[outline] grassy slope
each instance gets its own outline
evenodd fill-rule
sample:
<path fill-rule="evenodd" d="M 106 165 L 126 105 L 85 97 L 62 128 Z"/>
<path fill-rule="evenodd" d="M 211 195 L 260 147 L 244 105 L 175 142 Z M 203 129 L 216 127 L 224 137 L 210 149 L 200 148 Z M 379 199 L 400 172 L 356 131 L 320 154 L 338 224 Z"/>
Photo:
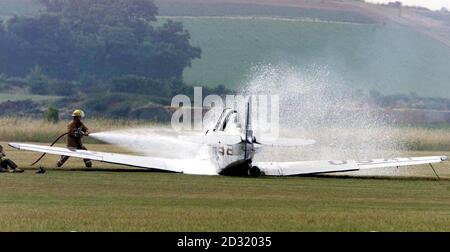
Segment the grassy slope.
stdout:
<path fill-rule="evenodd" d="M 59 98 L 61 97 L 53 96 L 45 96 L 39 95 L 19 94 L 14 94 L 0 93 L 0 103 L 8 101 L 18 101 L 27 100 L 29 99 L 35 101 L 43 101 L 54 100 Z"/>
<path fill-rule="evenodd" d="M 415 92 L 422 95 L 449 97 L 450 89 L 448 82 L 450 74 L 446 69 L 450 62 L 450 48 L 435 40 L 412 29 L 393 25 L 384 26 L 376 25 L 359 25 L 332 23 L 311 23 L 268 20 L 234 20 L 217 18 L 218 16 L 277 17 L 316 19 L 328 21 L 366 23 L 371 23 L 370 17 L 375 17 L 378 24 L 384 19 L 384 15 L 395 16 L 397 12 L 388 15 L 384 10 L 379 11 L 374 5 L 350 2 L 344 4 L 325 2 L 318 3 L 305 1 L 263 1 L 274 5 L 249 5 L 239 1 L 164 1 L 156 0 L 161 15 L 176 16 L 198 16 L 198 19 L 174 18 L 183 22 L 192 35 L 192 43 L 203 48 L 203 58 L 193 63 L 193 68 L 185 70 L 185 78 L 192 83 L 200 82 L 207 85 L 223 84 L 234 88 L 245 82 L 247 76 L 252 74 L 251 68 L 259 63 L 286 64 L 300 68 L 313 65 L 327 66 L 333 78 L 337 78 L 354 87 L 368 90 L 373 89 L 386 93 L 404 93 Z M 206 19 L 201 16 L 216 16 L 216 19 Z M 313 9 L 321 5 L 326 9 Z M 303 8 L 294 8 L 290 6 L 298 6 Z"/>
<path fill-rule="evenodd" d="M 4 16 L 23 15 L 31 15 L 37 12 L 39 8 L 32 0 L 1 0 L 0 3 L 0 17 Z"/>
<path fill-rule="evenodd" d="M 300 69 L 314 65 L 325 67 L 331 72 L 330 78 L 336 78 L 351 86 L 367 90 L 374 89 L 386 93 L 404 93 L 415 92 L 420 95 L 450 97 L 449 72 L 446 67 L 450 64 L 450 49 L 434 41 L 407 28 L 394 26 L 360 25 L 349 24 L 297 22 L 277 20 L 246 20 L 211 18 L 173 18 L 182 21 L 191 34 L 193 44 L 201 47 L 203 51 L 202 59 L 194 61 L 192 68 L 185 71 L 185 77 L 188 82 L 210 85 L 223 84 L 232 87 L 240 86 L 252 74 L 252 68 L 258 64 L 277 64 L 294 66 Z"/>
<path fill-rule="evenodd" d="M 386 26 L 326 23 L 295 22 L 276 20 L 243 20 L 192 18 L 173 18 L 183 22 L 192 35 L 192 43 L 201 47 L 203 51 L 202 59 L 194 61 L 192 68 L 185 71 L 185 77 L 188 82 L 214 86 L 222 84 L 232 87 L 239 87 L 252 73 L 252 67 L 258 64 L 287 64 L 301 69 L 313 65 L 325 66 L 330 70 L 332 79 L 337 78 L 354 87 L 368 90 L 373 89 L 386 93 L 404 93 L 415 92 L 420 95 L 450 97 L 450 73 L 447 69 L 450 62 L 450 49 L 430 38 L 407 28 L 390 25 Z M 253 6 L 233 3 L 219 3 L 210 4 L 205 2 L 194 4 L 181 1 L 156 1 L 162 15 L 213 16 L 271 16 L 295 18 L 317 18 L 322 20 L 370 23 L 366 15 L 347 11 L 348 6 L 342 10 L 301 8 L 286 7 L 284 2 L 278 6 L 260 5 Z M 28 5 L 29 0 L 12 1 L 6 0 L 0 3 L 1 15 L 5 15 L 14 11 L 25 14 L 36 10 L 36 6 Z"/>
<path fill-rule="evenodd" d="M 275 2 L 270 5 L 262 4 L 235 3 L 230 1 L 219 3 L 212 3 L 208 1 L 201 2 L 181 1 L 175 1 L 157 0 L 154 2 L 158 5 L 160 15 L 175 16 L 255 16 L 297 18 L 319 19 L 325 21 L 355 22 L 360 23 L 372 23 L 376 21 L 363 13 L 360 13 L 343 9 L 339 10 L 331 9 L 320 9 L 307 7 L 299 8 L 294 8 Z"/>
<path fill-rule="evenodd" d="M 50 169 L 45 175 L 36 175 L 33 170 L 28 170 L 23 174 L 1 174 L 0 193 L 0 231 L 7 231 L 375 231 L 449 231 L 450 219 L 450 195 L 448 191 L 448 180 L 439 182 L 428 180 L 349 179 L 327 178 L 246 178 L 193 176 L 177 174 L 128 172 L 82 171 L 82 160 L 69 160 L 65 169 L 76 169 L 71 171 L 61 171 Z M 8 150 L 8 154 L 20 164 L 29 163 L 38 155 L 33 153 Z M 449 163 L 437 165 L 438 172 L 444 177 L 450 178 Z M 89 148 L 97 150 L 122 151 L 114 147 L 89 144 Z M 53 156 L 43 159 L 44 167 L 52 167 L 57 158 Z M 95 163 L 96 167 L 104 169 L 119 168 L 119 166 Z M 425 167 L 419 167 L 424 175 L 431 176 L 431 172 Z M 434 154 L 421 152 L 416 155 Z"/>

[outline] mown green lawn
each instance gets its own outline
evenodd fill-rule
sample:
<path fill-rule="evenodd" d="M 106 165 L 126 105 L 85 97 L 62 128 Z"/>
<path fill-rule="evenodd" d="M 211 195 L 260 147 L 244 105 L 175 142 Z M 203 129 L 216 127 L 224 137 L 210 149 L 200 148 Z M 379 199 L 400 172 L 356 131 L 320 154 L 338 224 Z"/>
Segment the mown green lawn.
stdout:
<path fill-rule="evenodd" d="M 27 169 L 23 174 L 0 174 L 0 231 L 450 231 L 450 165 L 446 163 L 435 166 L 444 179 L 440 181 L 431 180 L 432 173 L 425 167 L 419 167 L 429 179 L 392 179 L 305 177 L 274 178 L 270 177 L 252 178 L 194 176 L 181 174 L 146 172 L 114 172 L 119 166 L 95 163 L 96 171 L 83 170 L 81 160 L 70 160 L 64 169 L 54 169 L 55 157 L 45 157 L 42 164 L 49 169 L 46 174 L 37 175 L 34 170 Z M 33 153 L 14 151 L 8 148 L 9 156 L 25 167 L 39 155 Z M 104 145 L 89 145 L 93 150 L 121 151 L 117 148 Z M 435 154 L 420 152 L 416 155 Z"/>

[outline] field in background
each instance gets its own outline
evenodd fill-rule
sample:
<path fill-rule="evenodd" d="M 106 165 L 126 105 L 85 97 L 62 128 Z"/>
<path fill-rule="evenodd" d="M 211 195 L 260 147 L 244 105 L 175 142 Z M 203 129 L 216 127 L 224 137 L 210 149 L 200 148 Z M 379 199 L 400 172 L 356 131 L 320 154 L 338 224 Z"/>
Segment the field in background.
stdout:
<path fill-rule="evenodd" d="M 448 124 L 446 127 L 438 128 L 431 128 L 409 127 L 399 128 L 395 129 L 395 135 L 398 136 L 399 141 L 409 150 L 432 150 L 439 151 L 437 150 L 446 151 L 450 151 L 450 129 Z"/>
<path fill-rule="evenodd" d="M 425 166 L 413 168 L 426 179 L 394 179 L 307 177 L 276 178 L 272 177 L 251 178 L 194 176 L 179 174 L 129 171 L 113 172 L 119 169 L 130 169 L 122 166 L 94 163 L 95 170 L 83 169 L 83 161 L 71 158 L 63 169 L 52 168 L 58 157 L 47 155 L 40 164 L 47 168 L 47 174 L 37 175 L 34 170 L 27 169 L 24 174 L 14 174 L 0 173 L 0 190 L 7 193 L 0 194 L 0 231 L 449 231 L 450 221 L 450 198 L 449 189 L 450 169 L 449 163 L 435 165 L 436 169 L 444 180 L 434 181 L 432 170 Z M 8 155 L 20 164 L 30 164 L 39 154 L 12 150 L 8 149 Z M 94 150 L 120 152 L 124 151 L 112 146 L 95 144 L 88 147 Z M 418 152 L 413 155 L 436 155 L 436 152 Z"/>
<path fill-rule="evenodd" d="M 60 135 L 66 132 L 68 121 L 61 121 L 57 123 L 53 123 L 43 120 L 28 118 L 24 118 L 0 117 L 0 141 L 31 142 L 51 142 Z M 105 119 L 97 119 L 95 120 L 84 120 L 85 125 L 89 128 L 91 132 L 98 132 L 128 128 L 139 127 L 151 127 L 159 124 L 147 121 L 137 121 Z M 92 138 L 86 137 L 83 142 L 90 143 L 99 143 L 99 141 Z M 64 142 L 63 138 L 60 142 Z"/>
<path fill-rule="evenodd" d="M 36 13 L 39 9 L 38 5 L 37 5 L 32 1 L 34 0 L 1 0 L 0 3 L 0 17 L 5 16 L 3 17 L 8 17 L 16 15 L 32 15 Z"/>
<path fill-rule="evenodd" d="M 14 94 L 4 93 L 0 93 L 0 103 L 2 103 L 8 101 L 15 101 L 32 100 L 37 102 L 42 101 L 51 101 L 57 99 L 61 97 L 53 96 L 36 95 L 26 94 Z"/>
<path fill-rule="evenodd" d="M 193 44 L 202 48 L 202 58 L 194 61 L 191 68 L 185 70 L 184 76 L 187 83 L 214 86 L 221 84 L 231 88 L 241 87 L 255 73 L 254 67 L 260 64 L 268 64 L 284 66 L 292 66 L 300 71 L 313 66 L 324 68 L 330 72 L 330 82 L 339 82 L 361 90 L 377 90 L 384 94 L 400 93 L 405 94 L 413 92 L 420 96 L 441 97 L 450 98 L 450 72 L 446 70 L 450 62 L 450 48 L 430 34 L 431 30 L 416 25 L 407 25 L 421 19 L 406 11 L 404 17 L 399 17 L 397 8 L 384 9 L 378 6 L 355 1 L 263 1 L 267 5 L 247 5 L 249 1 L 231 0 L 226 3 L 222 1 L 177 1 L 157 0 L 162 22 L 168 18 L 183 22 L 191 34 Z M 30 0 L 5 0 L 0 2 L 0 16 L 4 15 L 37 13 L 36 5 L 32 5 Z"/>
<path fill-rule="evenodd" d="M 383 141 L 388 140 L 385 138 L 377 139 L 377 134 L 371 135 L 369 131 L 373 131 L 390 136 L 389 141 L 397 142 L 398 146 L 397 147 L 404 150 L 417 150 L 426 151 L 430 150 L 437 151 L 450 151 L 450 125 L 435 128 L 423 127 L 400 126 L 396 127 L 395 126 L 369 129 L 345 128 L 324 128 L 319 131 L 323 136 L 317 136 L 317 142 L 327 142 L 327 137 L 338 134 L 336 137 L 341 141 L 349 140 L 347 141 L 351 143 L 354 136 L 364 136 L 366 131 L 371 136 L 365 139 L 361 139 L 365 144 L 369 145 L 373 143 L 378 143 L 377 146 L 383 146 Z"/>
<path fill-rule="evenodd" d="M 66 130 L 67 121 L 61 121 L 55 124 L 43 120 L 28 118 L 0 118 L 0 141 L 9 142 L 42 142 L 46 143 L 52 141 Z M 415 127 L 396 127 L 386 128 L 387 133 L 395 137 L 399 142 L 403 146 L 410 150 L 423 150 L 450 151 L 450 131 L 447 124 L 437 128 Z M 85 124 L 90 128 L 91 132 L 98 132 L 130 128 L 142 128 L 166 125 L 147 121 L 114 120 L 106 119 L 100 119 L 92 120 L 86 119 Z M 354 129 L 349 130 L 343 129 L 338 132 L 344 137 L 350 137 L 354 133 Z M 97 140 L 90 138 L 83 140 L 87 143 L 99 143 Z M 366 139 L 369 143 L 377 141 L 377 139 Z M 324 135 L 332 135 L 332 133 L 328 133 Z"/>
<path fill-rule="evenodd" d="M 184 75 L 186 81 L 193 84 L 198 83 L 210 86 L 224 85 L 233 88 L 242 87 L 255 73 L 258 65 L 271 64 L 272 66 L 291 67 L 303 71 L 316 67 L 329 72 L 328 80 L 364 90 L 377 90 L 384 94 L 400 93 L 407 94 L 414 92 L 421 96 L 450 97 L 449 72 L 446 66 L 450 65 L 450 48 L 409 28 L 395 25 L 353 24 L 310 22 L 269 18 L 220 17 L 169 17 L 174 20 L 181 21 L 191 34 L 192 44 L 202 48 L 202 58 L 194 61 L 191 68 L 185 70 Z"/>
<path fill-rule="evenodd" d="M 211 1 L 178 1 L 156 0 L 155 2 L 159 9 L 159 15 L 164 16 L 237 16 L 260 17 L 272 17 L 297 18 L 335 22 L 362 23 L 376 23 L 374 19 L 364 13 L 360 13 L 343 9 L 321 8 L 314 8 L 315 6 L 305 6 L 301 8 L 285 5 L 276 1 L 270 4 L 255 1 L 252 5 L 245 1 L 224 1 L 212 3 Z"/>

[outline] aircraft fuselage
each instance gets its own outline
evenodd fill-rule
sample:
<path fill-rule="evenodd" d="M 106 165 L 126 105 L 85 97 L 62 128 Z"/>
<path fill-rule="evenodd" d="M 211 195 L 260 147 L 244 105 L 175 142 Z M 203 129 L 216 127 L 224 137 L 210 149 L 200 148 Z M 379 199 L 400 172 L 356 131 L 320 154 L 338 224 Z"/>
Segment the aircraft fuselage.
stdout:
<path fill-rule="evenodd" d="M 245 141 L 246 135 L 241 123 L 240 123 L 237 111 L 229 109 L 225 109 L 223 112 L 214 128 L 205 134 L 238 135 L 242 140 L 238 143 L 225 143 L 219 142 L 216 144 L 211 146 L 211 160 L 217 164 L 219 174 L 224 175 L 240 175 L 244 176 L 249 174 L 250 169 L 252 168 L 251 164 L 254 154 L 254 146 L 251 140 L 249 141 Z M 253 139 L 253 136 L 246 136 Z"/>

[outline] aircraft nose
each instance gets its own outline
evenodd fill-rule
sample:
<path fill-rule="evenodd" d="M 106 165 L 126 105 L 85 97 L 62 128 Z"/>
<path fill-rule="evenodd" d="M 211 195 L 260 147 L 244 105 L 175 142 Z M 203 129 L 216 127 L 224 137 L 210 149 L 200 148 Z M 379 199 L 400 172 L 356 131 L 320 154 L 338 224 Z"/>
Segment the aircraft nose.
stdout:
<path fill-rule="evenodd" d="M 441 159 L 443 161 L 447 161 L 448 159 L 448 157 L 446 156 L 442 156 Z"/>

